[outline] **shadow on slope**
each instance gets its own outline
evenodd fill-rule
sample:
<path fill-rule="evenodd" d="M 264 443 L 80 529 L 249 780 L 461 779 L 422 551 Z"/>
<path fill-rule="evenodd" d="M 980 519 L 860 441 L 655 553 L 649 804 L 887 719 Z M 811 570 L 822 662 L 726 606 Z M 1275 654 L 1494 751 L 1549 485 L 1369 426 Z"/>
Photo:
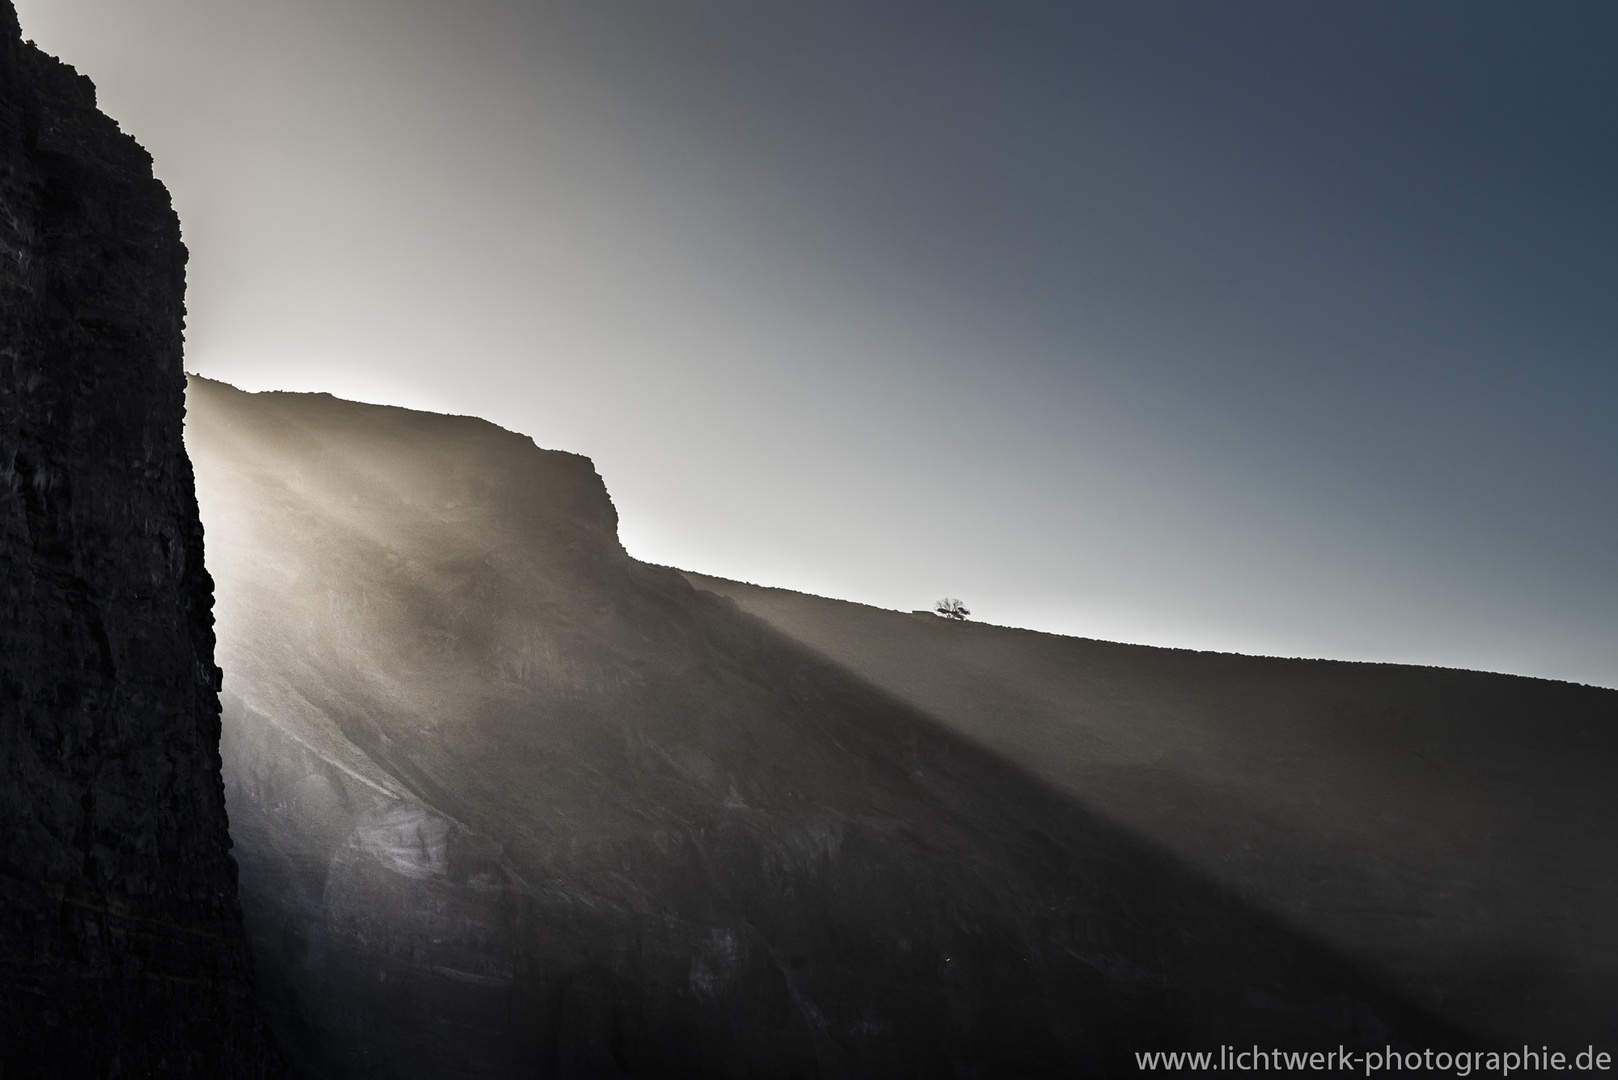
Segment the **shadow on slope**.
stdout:
<path fill-rule="evenodd" d="M 189 436 L 218 593 L 227 788 L 247 920 L 278 1033 L 305 1076 L 1029 1076 L 1134 1070 L 1130 1051 L 1242 1041 L 1309 1047 L 1453 1042 L 1460 1036 L 1226 888 L 907 704 L 668 571 L 631 561 L 617 544 L 612 506 L 589 464 L 477 421 L 345 403 L 319 395 L 252 395 L 193 379 Z"/>
<path fill-rule="evenodd" d="M 727 596 L 789 637 L 1020 766 L 1373 971 L 1452 1022 L 1510 1041 L 1569 1045 L 1618 1041 L 1618 931 L 1609 915 L 1618 905 L 1618 807 L 1610 783 L 1618 764 L 1618 691 L 1502 675 L 1391 665 L 1277 659 L 1131 646 L 950 621 L 687 574 L 697 586 Z"/>

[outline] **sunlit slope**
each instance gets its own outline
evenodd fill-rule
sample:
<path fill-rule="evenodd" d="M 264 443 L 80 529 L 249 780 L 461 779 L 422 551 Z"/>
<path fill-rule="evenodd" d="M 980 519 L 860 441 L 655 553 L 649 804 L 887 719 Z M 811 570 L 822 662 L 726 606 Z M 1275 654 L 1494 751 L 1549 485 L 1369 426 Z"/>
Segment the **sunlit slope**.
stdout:
<path fill-rule="evenodd" d="M 284 1048 L 308 1076 L 1070 1076 L 1076 1067 L 1133 1072 L 1129 1051 L 1252 1038 L 1311 1046 L 1463 1038 L 1167 851 L 1101 816 L 1057 773 L 987 751 L 897 695 L 849 672 L 673 571 L 634 562 L 617 543 L 613 508 L 590 463 L 479 421 L 343 402 L 322 395 L 250 394 L 194 378 L 187 426 L 217 596 L 227 798 L 257 965 Z"/>
<path fill-rule="evenodd" d="M 731 598 L 783 634 L 1076 798 L 1080 802 L 1389 978 L 1401 990 L 1472 1029 L 1534 1044 L 1618 1039 L 1618 691 L 1498 675 L 1402 666 L 1259 658 L 1131 646 L 944 620 L 687 574 L 696 586 Z"/>

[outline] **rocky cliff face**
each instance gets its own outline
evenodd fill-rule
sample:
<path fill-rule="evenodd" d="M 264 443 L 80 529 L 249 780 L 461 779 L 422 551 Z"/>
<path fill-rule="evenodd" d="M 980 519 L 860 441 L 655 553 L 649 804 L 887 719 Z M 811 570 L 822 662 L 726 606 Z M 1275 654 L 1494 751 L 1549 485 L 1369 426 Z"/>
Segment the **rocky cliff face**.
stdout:
<path fill-rule="evenodd" d="M 5 1076 L 274 1076 L 277 1059 L 252 999 L 221 781 L 211 602 L 190 466 L 182 443 L 183 385 L 181 346 L 185 252 L 166 190 L 153 178 L 150 157 L 97 108 L 91 82 L 23 41 L 11 2 L 0 0 L 0 771 L 0 1072 Z"/>

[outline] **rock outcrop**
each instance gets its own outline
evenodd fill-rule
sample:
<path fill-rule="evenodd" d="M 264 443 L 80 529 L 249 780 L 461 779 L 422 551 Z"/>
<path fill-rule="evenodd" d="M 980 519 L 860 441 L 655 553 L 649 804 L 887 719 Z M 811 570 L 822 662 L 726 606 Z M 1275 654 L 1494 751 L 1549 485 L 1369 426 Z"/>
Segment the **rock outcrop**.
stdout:
<path fill-rule="evenodd" d="M 171 203 L 144 150 L 97 110 L 91 81 L 23 41 L 11 0 L 0 0 L 0 1075 L 255 1077 L 279 1075 L 278 1059 L 253 999 L 221 784 L 211 596 L 190 466 L 182 441 L 184 379 L 181 362 L 185 252 Z"/>

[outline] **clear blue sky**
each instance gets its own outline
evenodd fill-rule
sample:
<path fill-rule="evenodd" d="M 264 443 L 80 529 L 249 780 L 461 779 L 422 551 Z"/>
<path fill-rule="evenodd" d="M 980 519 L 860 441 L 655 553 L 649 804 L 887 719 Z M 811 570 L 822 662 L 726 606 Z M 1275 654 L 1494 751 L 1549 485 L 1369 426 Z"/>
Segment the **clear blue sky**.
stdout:
<path fill-rule="evenodd" d="M 105 107 L 149 147 L 175 196 L 192 254 L 189 367 L 252 389 L 301 388 L 482 416 L 595 460 L 616 500 L 630 552 L 652 561 L 909 610 L 955 594 L 989 621 L 1130 641 L 1268 653 L 1447 664 L 1618 685 L 1618 5 L 1602 2 L 979 3 L 426 0 L 17 0 L 25 34 L 95 78 Z"/>

